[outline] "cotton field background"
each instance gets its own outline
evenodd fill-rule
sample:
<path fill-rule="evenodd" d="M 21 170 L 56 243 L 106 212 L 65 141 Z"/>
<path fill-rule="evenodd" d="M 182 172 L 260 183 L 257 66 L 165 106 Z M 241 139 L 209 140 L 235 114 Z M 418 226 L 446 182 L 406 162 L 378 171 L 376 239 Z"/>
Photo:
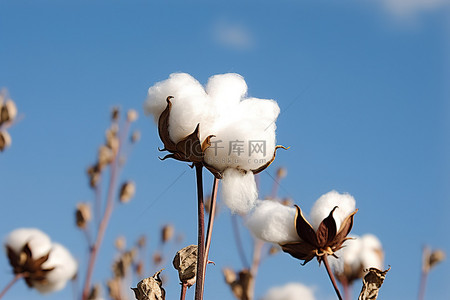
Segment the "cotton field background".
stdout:
<path fill-rule="evenodd" d="M 12 142 L 0 154 L 0 237 L 4 254 L 0 256 L 0 291 L 15 277 L 7 255 L 8 250 L 24 247 L 19 240 L 37 232 L 20 231 L 11 237 L 10 233 L 19 228 L 37 228 L 42 253 L 56 245 L 66 263 L 64 270 L 58 269 L 59 292 L 40 294 L 38 284 L 31 288 L 21 279 L 11 287 L 2 299 L 81 299 L 89 261 L 88 243 L 95 239 L 99 219 L 95 199 L 108 197 L 108 175 L 112 173 L 110 155 L 116 151 L 118 137 L 126 154 L 126 160 L 117 160 L 120 172 L 114 187 L 114 207 L 92 273 L 91 285 L 101 285 L 101 297 L 95 299 L 112 299 L 107 282 L 119 273 L 115 262 L 133 248 L 143 276 L 137 276 L 134 264 L 121 280 L 123 299 L 135 299 L 131 287 L 160 270 L 167 299 L 180 299 L 179 275 L 171 263 L 178 249 L 197 243 L 197 193 L 194 169 L 188 163 L 159 159 L 170 153 L 160 151 L 165 145 L 158 134 L 158 125 L 154 122 L 166 107 L 166 96 L 174 96 L 174 115 L 185 117 L 185 107 L 177 112 L 175 100 L 187 94 L 183 90 L 172 90 L 180 94 L 162 96 L 155 92 L 155 85 L 177 74 L 187 74 L 205 99 L 231 98 L 238 85 L 237 102 L 248 98 L 271 99 L 271 113 L 256 105 L 207 118 L 209 128 L 199 127 L 202 140 L 217 129 L 231 143 L 234 132 L 245 132 L 253 124 L 272 152 L 276 144 L 290 149 L 276 149 L 276 160 L 256 176 L 249 172 L 263 165 L 249 166 L 243 171 L 225 171 L 225 180 L 218 180 L 217 209 L 208 259 L 216 264 L 207 264 L 203 299 L 236 299 L 226 279 L 252 264 L 255 249 L 262 249 L 254 284 L 254 300 L 296 300 L 292 295 L 302 295 L 301 299 L 337 299 L 323 263 L 319 266 L 315 258 L 303 266 L 283 243 L 299 240 L 292 221 L 298 205 L 306 219 L 317 231 L 318 223 L 334 208 L 314 204 L 320 198 L 322 202 L 347 204 L 334 212 L 338 227 L 357 208 L 350 236 L 361 236 L 360 243 L 347 247 L 351 253 L 365 247 L 379 248 L 384 254 L 381 271 L 391 267 L 379 292 L 379 299 L 417 299 L 424 246 L 450 253 L 450 2 L 446 0 L 306 1 L 0 1 L 0 86 L 4 104 L 10 98 L 18 109 L 13 122 L 0 123 Z M 450 299 L 448 258 L 429 271 L 424 299 Z M 91 237 L 74 218 L 80 203 L 91 203 Z M 214 175 L 204 168 L 203 174 L 204 202 L 210 196 Z M 229 89 L 218 83 L 207 86 L 212 75 L 227 74 L 233 83 Z M 363 282 L 358 278 L 351 289 L 351 299 L 357 299 Z M 171 132 L 176 142 L 191 132 Z M 102 171 L 101 188 L 91 187 Z M 226 186 L 226 174 L 235 179 L 232 188 Z M 186 299 L 193 299 L 195 286 L 188 289 Z M 263 118 L 271 119 L 270 127 L 261 128 Z M 156 109 L 149 109 L 149 101 L 159 101 Z M 77 264 L 77 280 L 65 282 L 72 277 Z M 213 164 L 215 170 L 224 171 L 223 164 Z M 105 146 L 100 163 L 98 147 Z M 259 242 L 251 234 L 274 244 Z M 348 261 L 360 256 L 348 253 Z M 196 122 L 196 111 L 188 115 Z M 275 196 L 278 202 L 263 200 Z"/>

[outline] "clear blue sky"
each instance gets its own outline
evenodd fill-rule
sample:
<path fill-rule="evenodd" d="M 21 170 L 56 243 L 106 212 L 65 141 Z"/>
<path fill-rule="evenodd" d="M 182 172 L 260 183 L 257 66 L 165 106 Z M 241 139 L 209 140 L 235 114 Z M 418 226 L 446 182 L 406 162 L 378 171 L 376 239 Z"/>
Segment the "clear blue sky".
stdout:
<path fill-rule="evenodd" d="M 137 185 L 137 195 L 128 205 L 117 205 L 97 266 L 94 280 L 104 280 L 109 274 L 113 240 L 120 233 L 131 241 L 144 232 L 150 236 L 150 248 L 158 242 L 160 225 L 171 222 L 184 233 L 186 245 L 196 242 L 196 225 L 194 173 L 184 164 L 173 161 L 159 161 L 157 147 L 161 146 L 153 120 L 143 116 L 142 107 L 148 87 L 176 71 L 188 72 L 203 83 L 213 74 L 235 72 L 245 76 L 251 96 L 276 99 L 282 111 L 277 122 L 277 141 L 292 148 L 279 153 L 275 163 L 260 176 L 262 195 L 269 192 L 273 181 L 266 173 L 274 173 L 278 166 L 287 166 L 289 174 L 280 189 L 280 195 L 291 197 L 308 212 L 319 196 L 333 189 L 354 195 L 359 209 L 353 230 L 354 234 L 375 233 L 384 245 L 387 265 L 393 266 L 381 291 L 382 299 L 414 299 L 417 293 L 422 245 L 427 244 L 449 251 L 450 171 L 449 107 L 450 26 L 448 1 L 413 1 L 414 5 L 402 0 L 364 1 L 274 1 L 233 1 L 210 3 L 206 1 L 76 1 L 22 1 L 2 0 L 0 4 L 0 86 L 7 87 L 24 119 L 10 130 L 13 146 L 0 155 L 0 186 L 2 206 L 0 210 L 0 236 L 4 237 L 12 229 L 25 226 L 38 227 L 69 248 L 80 261 L 85 258 L 83 235 L 74 227 L 73 212 L 77 202 L 92 199 L 85 174 L 86 167 L 95 160 L 95 154 L 108 124 L 109 112 L 114 105 L 138 109 L 141 117 L 134 126 L 142 131 L 142 140 L 135 148 L 123 173 L 123 179 L 133 178 Z M 316 288 L 318 299 L 333 299 L 333 291 L 324 270 L 314 261 L 303 267 L 288 255 L 280 254 L 263 262 L 256 285 L 256 296 L 262 296 L 270 286 L 297 281 Z M 217 220 L 210 257 L 217 265 L 208 267 L 205 299 L 233 299 L 222 278 L 221 267 L 241 267 L 232 237 L 229 213 L 224 206 Z M 447 261 L 430 274 L 427 299 L 449 299 Z M 38 293 L 18 284 L 4 299 L 43 299 Z M 167 288 L 169 300 L 179 296 L 176 273 L 168 263 L 165 272 L 170 278 Z M 10 278 L 10 268 L 4 255 L 0 260 L 0 281 L 2 288 Z M 70 287 L 47 299 L 72 299 Z M 208 175 L 204 187 L 208 189 L 213 179 Z M 170 258 L 176 249 L 167 249 Z M 251 244 L 246 242 L 249 254 Z"/>

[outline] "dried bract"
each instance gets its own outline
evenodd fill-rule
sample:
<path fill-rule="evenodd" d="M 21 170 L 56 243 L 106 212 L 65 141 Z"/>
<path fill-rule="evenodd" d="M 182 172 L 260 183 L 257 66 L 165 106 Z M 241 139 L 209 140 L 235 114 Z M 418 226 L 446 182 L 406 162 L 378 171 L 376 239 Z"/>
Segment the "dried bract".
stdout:
<path fill-rule="evenodd" d="M 136 187 L 134 182 L 130 181 L 123 183 L 120 190 L 119 197 L 120 202 L 125 203 L 129 202 L 134 195 L 136 190 Z"/>
<path fill-rule="evenodd" d="M 364 276 L 362 289 L 359 296 L 358 300 L 375 300 L 378 296 L 379 290 L 385 278 L 386 274 L 390 269 L 390 268 L 384 271 L 382 271 L 376 268 L 370 268 L 368 274 Z"/>
<path fill-rule="evenodd" d="M 164 226 L 161 231 L 161 239 L 162 243 L 165 243 L 169 241 L 173 237 L 174 233 L 174 226 L 170 224 L 168 224 Z"/>
<path fill-rule="evenodd" d="M 151 277 L 144 279 L 138 283 L 136 288 L 130 288 L 134 291 L 136 300 L 165 300 L 165 291 L 162 285 L 162 281 L 159 275 L 162 271 L 161 269 Z"/>
<path fill-rule="evenodd" d="M 90 221 L 92 217 L 90 205 L 86 203 L 79 203 L 77 204 L 76 215 L 76 224 L 78 228 L 85 229 L 87 225 Z"/>
<path fill-rule="evenodd" d="M 348 239 L 347 236 L 350 232 L 353 225 L 353 218 L 357 210 L 347 216 L 341 224 L 339 230 L 337 230 L 335 219 L 333 217 L 333 212 L 336 210 L 337 206 L 332 209 L 328 216 L 320 224 L 316 231 L 304 217 L 300 208 L 296 204 L 295 206 L 297 210 L 295 218 L 295 227 L 300 240 L 297 242 L 282 244 L 281 246 L 283 251 L 288 253 L 297 259 L 304 260 L 304 265 L 315 257 L 316 257 L 320 264 L 324 255 L 334 255 L 335 252 L 342 248 L 344 241 Z"/>
<path fill-rule="evenodd" d="M 240 271 L 238 275 L 232 270 L 228 268 L 223 268 L 223 272 L 226 283 L 230 286 L 235 297 L 240 300 L 248 300 L 253 299 L 251 288 L 253 284 L 254 279 L 251 273 L 248 269 L 244 269 Z"/>
<path fill-rule="evenodd" d="M 197 262 L 197 245 L 190 245 L 178 251 L 173 260 L 173 265 L 176 270 L 178 270 L 179 278 L 181 283 L 185 284 L 189 287 L 195 284 L 196 280 Z"/>
<path fill-rule="evenodd" d="M 6 148 L 10 146 L 12 141 L 11 138 L 11 137 L 7 131 L 5 130 L 1 130 L 0 133 L 0 151 L 3 152 Z"/>

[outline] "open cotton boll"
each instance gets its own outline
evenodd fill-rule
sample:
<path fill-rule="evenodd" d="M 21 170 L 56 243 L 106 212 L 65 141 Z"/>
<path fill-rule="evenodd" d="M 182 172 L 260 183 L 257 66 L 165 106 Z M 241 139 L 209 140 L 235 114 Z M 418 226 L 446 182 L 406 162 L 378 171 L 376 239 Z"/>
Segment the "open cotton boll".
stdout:
<path fill-rule="evenodd" d="M 371 234 L 367 234 L 362 237 L 362 244 L 360 256 L 361 263 L 364 269 L 369 269 L 367 268 L 373 267 L 377 268 L 381 270 L 383 267 L 383 250 L 382 245 L 378 238 Z"/>
<path fill-rule="evenodd" d="M 253 172 L 242 173 L 244 172 L 233 168 L 229 168 L 224 171 L 222 181 L 222 198 L 224 202 L 230 209 L 233 213 L 246 214 L 254 207 L 258 196 L 256 184 Z"/>
<path fill-rule="evenodd" d="M 345 193 L 341 194 L 334 190 L 323 195 L 316 201 L 311 210 L 310 216 L 311 224 L 315 230 L 317 230 L 321 222 L 328 216 L 335 206 L 339 207 L 333 212 L 333 217 L 336 223 L 337 230 L 339 230 L 341 224 L 344 219 L 355 210 L 355 201 L 353 197 L 349 194 Z"/>
<path fill-rule="evenodd" d="M 358 236 L 351 236 L 351 239 L 345 241 L 343 245 L 344 247 L 336 252 L 337 259 L 331 256 L 329 258 L 331 266 L 335 273 L 342 273 L 344 270 L 344 264 L 351 268 L 352 272 L 358 272 L 360 265 L 360 255 L 362 247 L 362 239 Z"/>
<path fill-rule="evenodd" d="M 267 293 L 261 300 L 315 300 L 314 292 L 313 289 L 302 284 L 298 283 L 289 283 L 283 286 L 271 288 Z"/>
<path fill-rule="evenodd" d="M 7 237 L 5 241 L 5 245 L 18 254 L 22 251 L 23 247 L 28 243 L 31 253 L 33 259 L 37 259 L 42 257 L 48 254 L 51 248 L 51 242 L 50 238 L 46 234 L 39 230 L 34 228 L 20 228 L 12 231 Z"/>
<path fill-rule="evenodd" d="M 244 79 L 241 75 L 234 73 L 229 73 L 225 74 L 221 74 L 210 77 L 206 86 L 206 91 L 211 99 L 211 103 L 216 109 L 221 110 L 228 110 L 235 107 L 247 93 L 247 85 Z"/>
<path fill-rule="evenodd" d="M 33 283 L 33 287 L 37 289 L 40 293 L 48 293 L 60 290 L 64 288 L 68 280 L 72 279 L 75 275 L 78 267 L 77 263 L 73 257 L 67 249 L 63 246 L 55 242 L 52 246 L 48 260 L 41 266 L 45 269 L 54 268 L 46 274 L 46 281 L 37 282 L 39 281 Z"/>
<path fill-rule="evenodd" d="M 249 215 L 246 220 L 246 224 L 254 236 L 265 241 L 278 244 L 281 244 L 289 242 L 298 241 L 299 238 L 294 225 L 296 210 L 295 208 L 286 206 L 276 201 L 268 200 L 258 200 L 256 206 Z"/>

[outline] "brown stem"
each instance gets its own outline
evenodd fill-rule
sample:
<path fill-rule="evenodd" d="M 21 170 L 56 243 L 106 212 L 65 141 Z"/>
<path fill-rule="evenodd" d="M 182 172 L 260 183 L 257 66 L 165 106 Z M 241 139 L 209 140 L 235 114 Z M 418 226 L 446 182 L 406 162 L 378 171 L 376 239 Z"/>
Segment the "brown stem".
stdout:
<path fill-rule="evenodd" d="M 350 285 L 347 280 L 344 276 L 342 276 L 343 278 L 340 279 L 340 281 L 342 285 L 344 297 L 345 300 L 350 300 L 351 298 Z"/>
<path fill-rule="evenodd" d="M 265 243 L 262 240 L 258 239 L 254 239 L 253 257 L 250 271 L 251 277 L 252 275 L 252 280 L 250 280 L 248 287 L 247 295 L 249 300 L 253 299 L 254 297 L 255 284 L 256 278 L 260 264 L 261 264 L 261 256 L 263 247 Z"/>
<path fill-rule="evenodd" d="M 127 135 L 123 134 L 119 140 L 119 148 L 116 153 L 111 164 L 110 177 L 109 185 L 107 194 L 106 205 L 104 213 L 98 228 L 96 239 L 94 244 L 90 250 L 90 255 L 83 290 L 82 296 L 82 300 L 87 300 L 89 296 L 91 284 L 92 277 L 97 256 L 99 250 L 101 245 L 111 216 L 113 211 L 117 179 L 119 174 L 119 165 L 118 159 L 120 155 L 122 145 L 125 139 L 122 137 Z M 125 133 L 127 133 L 129 128 L 129 122 L 126 122 L 125 127 Z"/>
<path fill-rule="evenodd" d="M 418 296 L 418 300 L 422 300 L 425 299 L 425 293 L 426 285 L 428 274 L 428 272 L 424 270 L 422 270 L 421 275 L 419 290 Z"/>
<path fill-rule="evenodd" d="M 186 293 L 187 289 L 187 285 L 186 283 L 182 283 L 181 287 L 180 300 L 185 300 Z"/>
<path fill-rule="evenodd" d="M 203 185 L 202 174 L 203 166 L 199 164 L 194 165 L 196 169 L 196 173 L 198 204 L 198 246 L 197 269 L 197 275 L 195 293 L 195 300 L 202 300 L 203 298 L 204 265 L 205 250 L 204 221 L 204 213 L 203 190 Z"/>
<path fill-rule="evenodd" d="M 335 291 L 337 295 L 339 300 L 342 300 L 342 297 L 336 283 L 335 277 L 334 276 L 329 265 L 327 257 L 327 254 L 326 254 L 322 256 L 322 261 L 323 261 L 327 271 L 329 277 L 331 281 Z"/>
<path fill-rule="evenodd" d="M 211 241 L 211 239 L 213 227 L 215 216 L 216 207 L 217 189 L 219 180 L 215 176 L 214 178 L 212 192 L 210 208 L 208 223 L 207 228 L 205 247 L 204 268 L 204 274 L 206 273 L 205 271 L 207 263 L 208 263 L 208 258 Z"/>
<path fill-rule="evenodd" d="M 24 277 L 24 274 L 22 273 L 18 273 L 20 274 L 16 274 L 15 276 L 7 285 L 1 292 L 0 295 L 0 299 L 4 296 L 9 289 L 20 279 Z"/>

